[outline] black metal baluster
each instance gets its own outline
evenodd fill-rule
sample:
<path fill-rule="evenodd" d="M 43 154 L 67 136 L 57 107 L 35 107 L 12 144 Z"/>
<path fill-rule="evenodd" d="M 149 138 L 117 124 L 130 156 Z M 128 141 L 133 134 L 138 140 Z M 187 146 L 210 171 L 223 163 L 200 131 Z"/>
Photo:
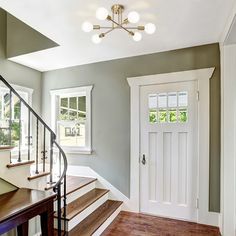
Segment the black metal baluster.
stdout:
<path fill-rule="evenodd" d="M 52 132 L 50 134 L 50 183 L 53 183 L 53 140 L 54 136 Z"/>
<path fill-rule="evenodd" d="M 59 178 L 61 175 L 61 151 L 59 151 Z"/>
<path fill-rule="evenodd" d="M 31 132 L 30 127 L 30 109 L 28 109 L 28 160 L 30 160 L 30 155 L 31 147 L 30 149 L 31 142 L 30 137 L 31 139 L 30 132 Z"/>
<path fill-rule="evenodd" d="M 12 91 L 10 88 L 9 98 L 10 106 L 9 110 L 10 108 L 9 115 L 9 146 L 12 146 L 12 138 L 11 134 L 12 128 Z M 10 154 L 10 163 L 12 163 L 11 152 Z"/>
<path fill-rule="evenodd" d="M 57 221 L 58 225 L 57 224 L 58 231 L 58 236 L 61 236 L 61 230 L 62 232 L 61 225 L 61 217 L 62 219 L 61 215 L 62 217 L 61 206 L 61 184 L 58 185 L 56 191 L 57 189 L 57 205 L 58 219 L 58 223 Z"/>
<path fill-rule="evenodd" d="M 19 162 L 23 161 L 21 159 L 21 146 L 22 142 L 20 141 L 22 141 L 21 136 L 21 129 L 22 125 L 21 118 L 21 104 L 22 106 L 21 101 L 20 99 L 19 108 L 19 145 L 18 149 L 19 147 L 18 151 L 19 149 L 18 156 L 18 162 Z"/>
<path fill-rule="evenodd" d="M 45 167 L 46 153 L 46 128 L 44 125 L 43 138 L 43 172 L 45 172 Z"/>
<path fill-rule="evenodd" d="M 36 169 L 35 173 L 38 174 L 39 174 L 38 166 L 39 162 L 38 157 L 38 132 L 39 128 L 38 125 L 39 127 L 39 122 L 37 118 L 36 125 Z"/>
<path fill-rule="evenodd" d="M 64 194 L 63 199 L 63 218 L 65 219 L 66 217 L 66 205 L 67 207 L 66 202 L 67 198 L 66 195 L 67 197 L 66 192 L 66 174 L 64 177 L 64 191 L 63 196 Z M 67 232 L 67 227 L 66 229 L 67 224 L 66 221 L 64 220 L 64 232 Z M 61 183 L 60 184 L 61 186 Z"/>

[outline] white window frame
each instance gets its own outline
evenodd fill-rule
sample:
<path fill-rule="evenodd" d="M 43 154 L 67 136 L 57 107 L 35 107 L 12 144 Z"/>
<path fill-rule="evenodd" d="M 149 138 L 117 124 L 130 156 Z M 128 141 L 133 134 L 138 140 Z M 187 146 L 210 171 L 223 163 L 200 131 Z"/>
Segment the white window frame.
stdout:
<path fill-rule="evenodd" d="M 31 88 L 21 86 L 13 84 L 10 84 L 19 95 L 21 96 L 22 93 L 26 94 L 26 95 L 28 99 L 26 100 L 25 101 L 30 105 L 28 106 L 32 106 L 32 99 L 33 91 L 35 91 Z M 28 151 L 28 149 L 24 143 L 23 144 L 21 147 L 21 154 L 23 155 L 27 153 Z M 18 152 L 19 148 L 17 147 L 11 151 L 11 154 L 13 157 L 18 155 Z M 0 88 L 0 90 L 7 91 L 10 89 L 3 85 L 1 85 Z M 29 134 L 26 134 L 24 135 L 22 132 L 22 137 L 28 135 Z M 24 97 L 21 98 L 25 99 Z M 31 129 L 32 131 L 32 126 Z"/>
<path fill-rule="evenodd" d="M 85 139 L 85 147 L 71 146 L 62 146 L 62 147 L 65 151 L 65 152 L 73 154 L 91 154 L 92 152 L 92 147 L 91 126 L 91 92 L 93 88 L 93 84 L 89 86 L 78 87 L 72 88 L 60 89 L 56 90 L 52 90 L 50 91 L 51 99 L 51 125 L 52 129 L 56 134 L 57 132 L 57 118 L 59 115 L 59 98 L 62 96 L 70 97 L 75 96 L 86 96 L 86 108 Z"/>

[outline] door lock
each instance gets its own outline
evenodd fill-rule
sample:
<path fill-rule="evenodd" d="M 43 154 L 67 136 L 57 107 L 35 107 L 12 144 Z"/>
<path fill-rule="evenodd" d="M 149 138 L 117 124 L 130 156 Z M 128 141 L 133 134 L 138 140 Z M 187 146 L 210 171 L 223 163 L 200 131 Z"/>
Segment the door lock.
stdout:
<path fill-rule="evenodd" d="M 145 165 L 146 163 L 146 159 L 145 154 L 143 154 L 142 159 L 142 164 Z"/>

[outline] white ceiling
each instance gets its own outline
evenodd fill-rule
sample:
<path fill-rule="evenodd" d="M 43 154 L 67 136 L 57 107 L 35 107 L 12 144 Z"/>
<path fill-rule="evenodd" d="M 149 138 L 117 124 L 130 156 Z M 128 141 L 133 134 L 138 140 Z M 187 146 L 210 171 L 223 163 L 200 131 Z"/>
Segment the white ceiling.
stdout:
<path fill-rule="evenodd" d="M 0 6 L 24 22 L 59 44 L 61 46 L 54 48 L 13 58 L 11 60 L 42 71 L 52 70 L 72 66 L 133 56 L 205 44 L 218 42 L 222 33 L 235 0 L 120 0 L 119 3 L 123 4 L 126 8 L 125 15 L 131 10 L 135 10 L 139 12 L 141 16 L 140 24 L 151 22 L 155 23 L 157 27 L 157 32 L 153 35 L 149 35 L 143 34 L 143 40 L 140 42 L 134 42 L 131 37 L 124 32 L 114 32 L 107 36 L 100 45 L 96 45 L 91 42 L 92 33 L 87 34 L 81 31 L 81 25 L 83 21 L 88 20 L 95 24 L 100 22 L 95 17 L 95 12 L 98 7 L 103 6 L 107 8 L 118 1 L 104 0 L 34 0 L 0 0 Z M 105 22 L 102 24 L 109 24 Z"/>

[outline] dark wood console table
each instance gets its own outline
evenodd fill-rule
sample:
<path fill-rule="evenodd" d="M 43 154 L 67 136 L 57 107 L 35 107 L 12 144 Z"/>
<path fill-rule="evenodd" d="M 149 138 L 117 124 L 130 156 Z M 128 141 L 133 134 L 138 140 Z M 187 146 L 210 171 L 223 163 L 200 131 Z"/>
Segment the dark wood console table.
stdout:
<path fill-rule="evenodd" d="M 29 220 L 38 215 L 40 215 L 42 236 L 53 236 L 53 216 L 54 212 L 53 205 L 55 194 L 48 193 L 41 191 L 22 188 L 11 192 L 0 195 L 0 235 L 9 231 L 17 226 L 18 236 L 24 236 L 28 235 L 28 224 Z"/>

